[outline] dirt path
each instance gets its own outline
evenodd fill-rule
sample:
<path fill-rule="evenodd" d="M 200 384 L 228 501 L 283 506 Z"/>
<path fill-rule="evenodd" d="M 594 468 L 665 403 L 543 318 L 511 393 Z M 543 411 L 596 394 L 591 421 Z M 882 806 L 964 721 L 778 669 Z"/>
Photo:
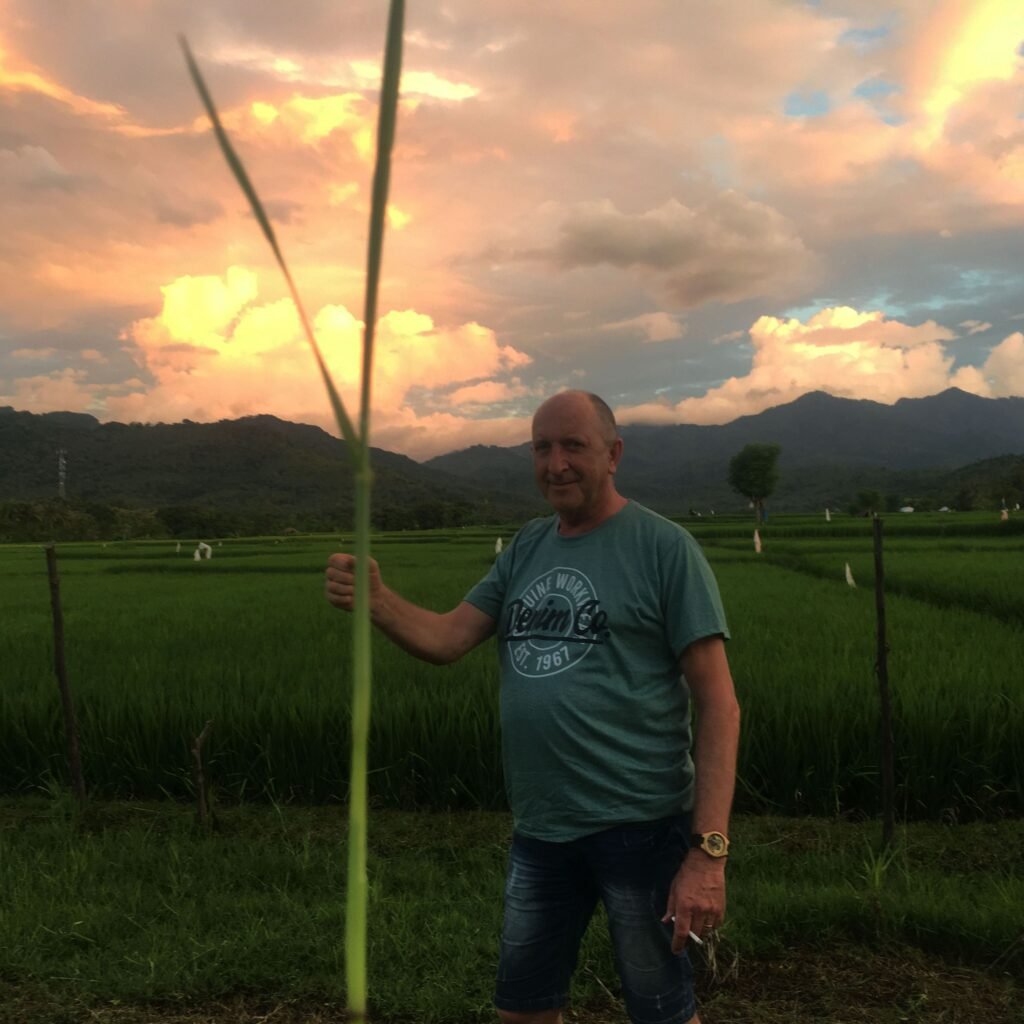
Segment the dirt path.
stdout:
<path fill-rule="evenodd" d="M 718 966 L 718 979 L 705 979 L 701 1013 L 703 1024 L 1024 1024 L 1024 988 L 1020 978 L 930 960 L 915 950 L 901 949 L 890 954 L 847 949 L 797 950 L 784 957 Z M 317 1001 L 282 1002 L 249 995 L 192 1005 L 114 1005 L 61 1003 L 41 989 L 33 992 L 0 981 L 0 1024 L 346 1024 L 344 1009 Z M 610 998 L 606 1005 L 568 1010 L 564 1024 L 627 1024 L 624 1014 Z M 410 1019 L 380 1018 L 370 1024 L 420 1024 Z M 460 1022 L 453 1019 L 450 1024 L 478 1024 L 478 1020 Z"/>

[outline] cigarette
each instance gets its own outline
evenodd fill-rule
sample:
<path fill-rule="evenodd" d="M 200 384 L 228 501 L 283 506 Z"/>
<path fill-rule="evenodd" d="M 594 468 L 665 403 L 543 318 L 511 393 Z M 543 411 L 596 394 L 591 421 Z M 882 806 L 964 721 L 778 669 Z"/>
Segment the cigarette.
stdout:
<path fill-rule="evenodd" d="M 689 938 L 694 941 L 698 945 L 704 945 L 703 940 L 696 934 L 691 930 L 688 933 Z M 676 919 L 674 914 L 672 915 L 670 920 L 674 923 Z"/>

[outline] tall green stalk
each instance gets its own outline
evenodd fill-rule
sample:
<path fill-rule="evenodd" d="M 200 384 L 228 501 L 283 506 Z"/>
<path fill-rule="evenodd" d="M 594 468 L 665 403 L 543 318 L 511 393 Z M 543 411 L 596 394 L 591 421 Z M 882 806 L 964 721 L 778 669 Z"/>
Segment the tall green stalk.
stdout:
<path fill-rule="evenodd" d="M 360 415 L 360 449 L 355 471 L 356 594 L 353 646 L 352 746 L 350 778 L 346 934 L 346 978 L 348 1009 L 356 1021 L 365 1019 L 367 995 L 366 973 L 367 885 L 366 869 L 368 745 L 372 674 L 369 575 L 372 473 L 369 450 L 372 366 L 374 333 L 377 316 L 377 297 L 390 175 L 390 160 L 395 131 L 402 51 L 404 0 L 392 0 L 389 16 L 378 119 L 377 146 L 368 241 Z"/>
<path fill-rule="evenodd" d="M 352 750 L 350 781 L 345 949 L 347 1007 L 351 1021 L 365 1021 L 367 1006 L 367 979 L 366 950 L 368 885 L 366 872 L 368 749 L 372 679 L 369 577 L 372 476 L 369 451 L 369 438 L 374 331 L 377 318 L 377 298 L 390 176 L 390 161 L 395 133 L 401 65 L 405 0 L 391 0 L 383 67 L 368 244 L 359 430 L 356 432 L 328 370 L 266 212 L 223 127 L 213 101 L 185 39 L 180 39 L 189 71 L 208 114 L 225 159 L 248 200 L 281 269 L 329 395 L 341 433 L 349 446 L 355 476 L 356 590 L 353 624 Z"/>

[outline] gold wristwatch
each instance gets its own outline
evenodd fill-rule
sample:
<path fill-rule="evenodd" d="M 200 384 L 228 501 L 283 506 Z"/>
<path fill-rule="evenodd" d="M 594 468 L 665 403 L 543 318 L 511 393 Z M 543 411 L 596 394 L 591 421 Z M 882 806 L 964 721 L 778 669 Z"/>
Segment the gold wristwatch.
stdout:
<path fill-rule="evenodd" d="M 727 857 L 730 843 L 728 837 L 717 831 L 711 831 L 704 833 L 698 833 L 691 835 L 690 844 L 691 849 L 700 849 L 709 856 L 716 859 Z"/>

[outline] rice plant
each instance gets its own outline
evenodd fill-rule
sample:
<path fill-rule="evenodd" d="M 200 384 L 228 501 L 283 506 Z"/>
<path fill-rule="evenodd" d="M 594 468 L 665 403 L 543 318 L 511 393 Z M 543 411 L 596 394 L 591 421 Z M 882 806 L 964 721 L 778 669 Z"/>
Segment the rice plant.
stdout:
<path fill-rule="evenodd" d="M 325 557 L 340 541 L 325 536 L 276 544 L 271 540 L 226 543 L 211 562 L 198 564 L 169 544 L 65 547 L 61 558 L 70 671 L 81 721 L 84 767 L 96 796 L 190 799 L 187 743 L 210 717 L 217 721 L 207 760 L 216 800 L 231 802 L 337 803 L 347 799 L 352 695 L 331 680 L 351 656 L 352 639 L 317 590 Z M 747 724 L 741 746 L 738 811 L 868 815 L 877 811 L 877 704 L 873 599 L 869 550 L 819 552 L 829 569 L 818 578 L 771 562 L 778 543 L 756 556 L 746 527 L 737 549 L 709 548 L 733 632 L 729 655 Z M 892 593 L 888 605 L 901 806 L 909 818 L 997 818 L 1024 813 L 1024 683 L 1017 668 L 1024 657 L 1024 630 L 984 610 L 980 578 L 976 611 L 943 600 L 956 594 L 939 547 L 920 559 L 921 572 L 934 568 L 930 601 Z M 447 669 L 416 662 L 374 635 L 374 711 L 370 731 L 369 798 L 374 807 L 433 809 L 504 809 L 498 724 L 498 675 L 492 640 Z M 2 548 L 0 560 L 0 793 L 45 789 L 48 778 L 66 778 L 50 651 L 46 576 L 38 549 Z M 416 603 L 454 607 L 493 561 L 494 532 L 466 530 L 456 537 L 385 535 L 373 539 L 394 586 Z M 842 577 L 847 557 L 859 586 L 851 590 Z M 896 543 L 889 563 L 896 577 L 902 552 Z M 967 573 L 968 552 L 949 557 Z"/>
<path fill-rule="evenodd" d="M 299 318 L 318 364 L 339 427 L 352 453 L 355 480 L 356 590 L 354 617 L 351 765 L 349 783 L 348 883 L 347 888 L 345 946 L 347 1006 L 351 1017 L 358 1022 L 366 1017 L 366 925 L 367 903 L 366 853 L 367 827 L 367 769 L 372 675 L 369 594 L 370 523 L 372 476 L 369 449 L 373 339 L 377 315 L 377 298 L 400 77 L 405 0 L 391 0 L 384 55 L 367 256 L 359 428 L 354 427 L 327 369 L 309 321 L 265 210 L 221 123 L 213 101 L 185 39 L 181 40 L 188 68 L 208 114 L 225 159 L 248 200 L 286 280 Z"/>

